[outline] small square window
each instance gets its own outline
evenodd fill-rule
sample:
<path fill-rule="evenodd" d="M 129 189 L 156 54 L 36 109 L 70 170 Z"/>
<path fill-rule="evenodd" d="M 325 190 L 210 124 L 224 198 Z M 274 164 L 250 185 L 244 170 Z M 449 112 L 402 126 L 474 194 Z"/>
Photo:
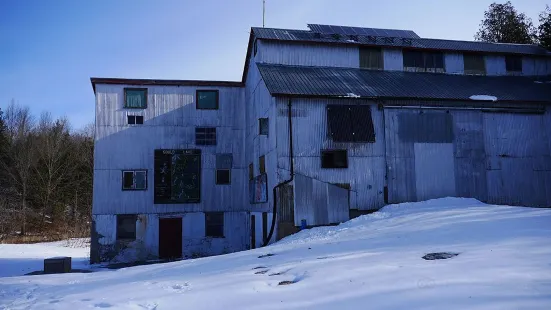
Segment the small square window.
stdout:
<path fill-rule="evenodd" d="M 215 145 L 217 144 L 216 137 L 216 128 L 214 127 L 198 127 L 195 129 L 196 141 L 196 145 Z"/>
<path fill-rule="evenodd" d="M 147 170 L 128 170 L 123 172 L 123 190 L 147 190 Z"/>
<path fill-rule="evenodd" d="M 117 215 L 117 240 L 136 240 L 136 227 L 137 215 Z"/>
<path fill-rule="evenodd" d="M 147 108 L 147 88 L 124 88 L 124 108 L 144 109 Z"/>
<path fill-rule="evenodd" d="M 129 115 L 127 116 L 128 124 L 143 124 L 143 120 L 144 120 L 143 116 L 135 115 Z"/>
<path fill-rule="evenodd" d="M 259 135 L 268 135 L 269 129 L 269 123 L 268 118 L 260 118 L 259 121 Z"/>
<path fill-rule="evenodd" d="M 259 157 L 259 168 L 260 174 L 264 174 L 266 173 L 265 160 L 265 156 L 263 155 Z"/>
<path fill-rule="evenodd" d="M 505 61 L 506 59 L 506 71 L 509 72 L 522 72 L 522 57 L 520 56 L 515 56 L 509 55 L 511 56 L 506 56 Z"/>
<path fill-rule="evenodd" d="M 224 212 L 205 212 L 205 236 L 207 237 L 224 238 Z"/>
<path fill-rule="evenodd" d="M 219 91 L 217 90 L 197 90 L 196 93 L 196 109 L 210 109 L 215 110 L 219 108 Z"/>
<path fill-rule="evenodd" d="M 231 184 L 231 170 L 227 169 L 217 169 L 216 172 L 216 184 L 219 185 L 227 185 Z"/>
<path fill-rule="evenodd" d="M 347 150 L 325 150 L 321 152 L 321 162 L 322 168 L 348 168 Z"/>

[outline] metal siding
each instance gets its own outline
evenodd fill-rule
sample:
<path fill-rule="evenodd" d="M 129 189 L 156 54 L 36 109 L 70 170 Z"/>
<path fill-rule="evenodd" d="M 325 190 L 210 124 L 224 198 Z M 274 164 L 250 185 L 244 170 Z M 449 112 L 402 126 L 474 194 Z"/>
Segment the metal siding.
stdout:
<path fill-rule="evenodd" d="M 528 76 L 532 75 L 536 75 L 536 70 L 537 72 L 536 65 L 536 59 L 532 57 L 522 57 L 522 75 L 528 75 Z"/>
<path fill-rule="evenodd" d="M 416 191 L 416 199 L 419 201 L 445 197 L 456 197 L 456 191 L 453 149 L 453 143 L 414 143 L 415 161 Z"/>
<path fill-rule="evenodd" d="M 359 48 L 356 46 L 333 46 L 289 43 L 281 42 L 277 42 L 259 41 L 259 52 L 254 60 L 261 63 L 271 63 L 285 65 L 320 66 L 333 67 L 342 67 L 359 68 Z"/>
<path fill-rule="evenodd" d="M 349 195 L 349 190 L 340 187 L 335 185 L 327 184 L 328 210 L 328 223 L 341 223 L 350 220 Z"/>
<path fill-rule="evenodd" d="M 484 114 L 484 129 L 486 154 L 489 161 L 493 162 L 491 169 L 487 173 L 488 195 L 488 201 L 492 203 L 516 205 L 541 206 L 551 206 L 547 193 L 549 187 L 545 187 L 548 182 L 547 173 L 539 170 L 544 168 L 539 163 L 551 160 L 550 148 L 545 132 L 544 117 L 539 115 L 501 114 L 500 113 Z"/>
<path fill-rule="evenodd" d="M 295 172 L 323 182 L 336 183 L 350 183 L 352 187 L 351 198 L 351 207 L 363 210 L 377 209 L 384 205 L 384 136 L 382 112 L 378 110 L 376 105 L 368 101 L 349 100 L 307 99 L 292 99 L 293 111 L 293 133 Z M 375 133 L 375 143 L 334 143 L 327 133 L 326 105 L 331 104 L 357 104 L 360 103 L 367 104 L 371 107 L 371 111 Z M 277 107 L 278 111 L 277 124 L 278 129 L 277 144 L 278 167 L 283 179 L 287 179 L 289 167 L 287 101 L 283 99 L 278 99 Z M 320 153 L 322 149 L 348 149 L 349 169 L 322 169 Z"/>
<path fill-rule="evenodd" d="M 383 49 L 383 54 L 384 70 L 395 71 L 403 71 L 403 57 L 402 50 L 398 49 Z"/>
<path fill-rule="evenodd" d="M 246 165 L 244 155 L 243 133 L 245 129 L 244 119 L 244 91 L 240 88 L 219 87 L 220 109 L 212 111 L 195 109 L 195 90 L 203 87 L 148 86 L 148 104 L 146 109 L 141 110 L 123 109 L 123 88 L 129 85 L 96 85 L 97 102 L 96 109 L 96 133 L 94 167 L 94 187 L 93 214 L 113 214 L 117 213 L 138 214 L 203 211 L 246 211 L 250 209 L 243 191 L 246 186 L 246 178 L 242 178 Z M 202 150 L 202 201 L 198 204 L 153 205 L 154 157 L 154 150 L 159 148 L 173 149 L 198 148 Z M 148 169 L 148 189 L 144 191 L 121 191 L 121 173 L 122 169 Z M 232 169 L 232 184 L 228 186 L 215 185 L 215 158 L 217 153 L 234 153 L 234 169 Z M 195 146 L 195 126 L 212 126 L 217 128 L 217 146 Z M 126 114 L 137 114 L 144 115 L 144 125 L 126 125 Z"/>
<path fill-rule="evenodd" d="M 485 58 L 486 70 L 486 74 L 489 76 L 494 76 L 505 75 L 507 74 L 506 69 L 505 60 L 505 56 L 489 55 L 488 54 Z"/>
<path fill-rule="evenodd" d="M 444 56 L 445 72 L 449 74 L 464 74 L 464 63 L 463 54 L 461 53 L 445 53 Z"/>

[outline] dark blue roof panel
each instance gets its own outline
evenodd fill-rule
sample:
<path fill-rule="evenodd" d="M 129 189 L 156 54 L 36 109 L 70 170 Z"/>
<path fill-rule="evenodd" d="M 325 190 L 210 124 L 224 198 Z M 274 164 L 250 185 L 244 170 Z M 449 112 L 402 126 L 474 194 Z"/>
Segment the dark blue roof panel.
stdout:
<path fill-rule="evenodd" d="M 416 33 L 410 30 L 383 29 L 375 28 L 350 27 L 348 26 L 326 25 L 316 24 L 308 24 L 308 27 L 314 32 L 329 34 L 355 35 L 376 36 L 392 37 L 405 38 L 420 38 Z"/>
<path fill-rule="evenodd" d="M 497 97 L 499 101 L 540 102 L 551 102 L 551 83 L 539 81 L 532 77 L 508 76 L 477 76 L 406 72 L 398 71 L 380 71 L 349 68 L 319 67 L 288 66 L 265 64 L 257 64 L 261 74 L 268 89 L 273 96 L 359 97 L 372 98 L 421 99 L 454 100 L 469 100 L 472 95 L 485 95 Z"/>
<path fill-rule="evenodd" d="M 551 56 L 551 53 L 536 45 L 518 44 L 507 44 L 469 41 L 465 41 L 434 39 L 405 37 L 395 37 L 363 35 L 333 34 L 316 32 L 304 30 L 293 30 L 266 28 L 259 28 L 253 27 L 252 30 L 255 36 L 260 39 L 271 40 L 288 41 L 307 42 L 329 44 L 344 44 L 407 48 L 441 50 L 446 51 L 500 53 L 534 55 Z"/>

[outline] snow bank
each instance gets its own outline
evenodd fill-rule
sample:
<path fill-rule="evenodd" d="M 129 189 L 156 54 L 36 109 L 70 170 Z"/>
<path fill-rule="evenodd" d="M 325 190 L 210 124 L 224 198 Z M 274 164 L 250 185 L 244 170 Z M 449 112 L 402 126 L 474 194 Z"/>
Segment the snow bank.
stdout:
<path fill-rule="evenodd" d="M 63 256 L 67 256 L 72 257 L 72 265 L 74 269 L 79 269 L 88 268 L 89 256 L 89 239 L 72 239 L 61 241 L 44 243 L 28 244 L 0 244 L 0 277 L 21 276 L 34 271 L 39 271 L 43 270 L 43 260 L 47 258 Z"/>
<path fill-rule="evenodd" d="M 498 99 L 498 98 L 494 96 L 484 95 L 473 95 L 468 98 L 472 100 L 483 101 L 497 101 Z"/>
<path fill-rule="evenodd" d="M 472 199 L 447 198 L 419 203 L 410 203 L 387 206 L 378 212 L 358 218 L 338 226 L 306 230 L 268 247 L 220 256 L 163 264 L 127 268 L 111 272 L 4 278 L 0 278 L 0 308 L 61 309 L 113 308 L 118 309 L 262 309 L 362 309 L 369 308 L 380 309 L 548 309 L 551 304 L 551 224 L 551 210 L 543 209 L 487 205 Z M 423 256 L 434 252 L 452 252 L 460 255 L 444 260 L 423 260 Z"/>

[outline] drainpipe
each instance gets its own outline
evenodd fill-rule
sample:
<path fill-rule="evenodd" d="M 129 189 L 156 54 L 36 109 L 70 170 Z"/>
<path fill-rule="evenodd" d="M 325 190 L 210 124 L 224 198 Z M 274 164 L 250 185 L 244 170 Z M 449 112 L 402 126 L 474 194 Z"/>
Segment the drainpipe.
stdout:
<path fill-rule="evenodd" d="M 277 205 L 277 199 L 276 197 L 277 193 L 277 189 L 284 185 L 288 184 L 293 181 L 294 177 L 293 147 L 292 122 L 292 103 L 290 97 L 288 100 L 288 115 L 289 137 L 289 146 L 290 168 L 290 177 L 289 179 L 278 184 L 273 188 L 273 213 L 271 226 L 270 231 L 267 237 L 264 241 L 263 246 L 267 246 L 274 232 L 275 227 L 276 223 Z"/>

